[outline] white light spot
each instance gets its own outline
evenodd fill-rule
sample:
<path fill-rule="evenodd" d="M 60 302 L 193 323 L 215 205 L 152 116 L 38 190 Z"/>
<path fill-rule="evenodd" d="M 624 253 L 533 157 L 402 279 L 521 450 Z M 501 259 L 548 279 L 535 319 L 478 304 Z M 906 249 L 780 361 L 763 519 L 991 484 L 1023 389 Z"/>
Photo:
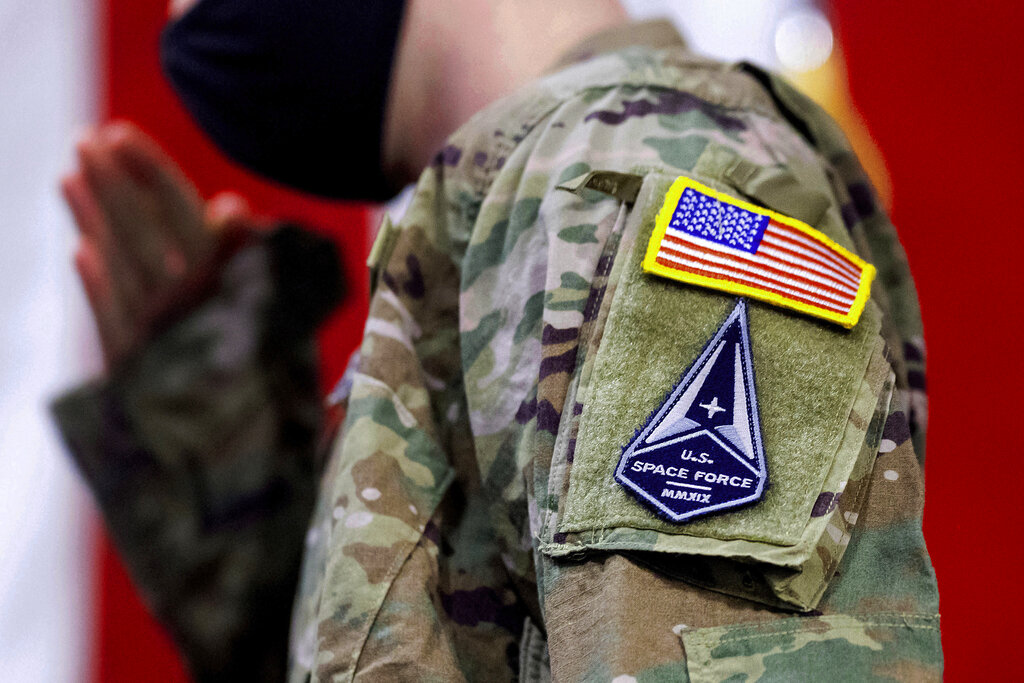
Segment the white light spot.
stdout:
<path fill-rule="evenodd" d="M 859 516 L 858 512 L 845 512 L 844 516 L 847 522 L 852 525 L 856 524 Z"/>
<path fill-rule="evenodd" d="M 343 506 L 338 506 L 333 509 L 332 515 L 335 520 L 340 520 L 344 518 L 346 511 Z"/>
<path fill-rule="evenodd" d="M 780 20 L 776 27 L 774 40 L 776 54 L 783 68 L 790 71 L 803 72 L 814 70 L 822 65 L 827 61 L 833 50 L 833 32 L 830 24 L 823 14 L 814 10 L 802 9 L 789 14 Z"/>
<path fill-rule="evenodd" d="M 678 636 L 689 627 L 685 624 L 676 624 L 672 629 L 673 633 Z"/>
<path fill-rule="evenodd" d="M 350 515 L 345 521 L 345 526 L 348 528 L 361 528 L 370 524 L 373 519 L 373 514 L 368 512 L 357 512 Z"/>
<path fill-rule="evenodd" d="M 637 683 L 637 679 L 631 675 L 627 675 L 623 674 L 612 679 L 611 683 Z"/>
<path fill-rule="evenodd" d="M 826 531 L 835 543 L 840 544 L 842 541 L 844 534 L 844 532 L 837 527 L 829 523 L 826 527 Z"/>
<path fill-rule="evenodd" d="M 305 541 L 307 546 L 311 547 L 316 545 L 319 540 L 320 536 L 320 532 L 318 526 L 314 526 L 308 529 Z"/>
<path fill-rule="evenodd" d="M 296 639 L 293 648 L 296 660 L 301 666 L 307 669 L 311 669 L 315 664 L 315 659 L 317 639 L 317 627 L 315 622 L 307 625 L 300 637 Z"/>
<path fill-rule="evenodd" d="M 837 488 L 838 491 L 841 492 L 845 491 L 845 489 L 848 483 L 847 481 L 842 481 Z"/>
<path fill-rule="evenodd" d="M 397 397 L 393 397 L 392 402 L 395 408 L 400 421 L 406 428 L 411 428 L 417 425 L 417 421 L 414 415 L 402 403 L 398 401 Z"/>
<path fill-rule="evenodd" d="M 887 480 L 891 481 L 895 481 L 899 478 L 899 474 L 894 470 L 886 470 L 883 475 Z"/>
<path fill-rule="evenodd" d="M 893 441 L 889 439 L 882 439 L 879 445 L 879 453 L 883 454 L 891 452 L 895 449 L 897 444 Z"/>
<path fill-rule="evenodd" d="M 362 498 L 368 501 L 373 501 L 378 500 L 381 496 L 381 492 L 376 488 L 370 487 L 364 489 L 361 493 Z"/>
<path fill-rule="evenodd" d="M 415 515 L 419 512 L 418 511 L 415 505 L 410 504 L 409 507 L 410 512 L 414 515 Z"/>

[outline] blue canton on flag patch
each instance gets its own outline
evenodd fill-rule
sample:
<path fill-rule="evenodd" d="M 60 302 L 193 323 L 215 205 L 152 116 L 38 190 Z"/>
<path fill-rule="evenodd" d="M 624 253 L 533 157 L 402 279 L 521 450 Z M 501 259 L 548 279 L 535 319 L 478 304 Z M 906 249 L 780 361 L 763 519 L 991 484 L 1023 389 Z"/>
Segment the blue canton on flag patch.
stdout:
<path fill-rule="evenodd" d="M 749 337 L 746 304 L 741 298 L 731 313 L 658 410 L 624 450 L 615 474 L 616 481 L 641 502 L 666 519 L 676 522 L 752 503 L 761 498 L 768 482 L 760 426 Z"/>
<path fill-rule="evenodd" d="M 671 219 L 670 227 L 723 246 L 727 246 L 750 253 L 756 252 L 770 220 L 768 215 L 756 213 L 732 204 L 721 202 L 716 198 L 698 191 L 691 187 L 686 187 L 683 191 Z"/>

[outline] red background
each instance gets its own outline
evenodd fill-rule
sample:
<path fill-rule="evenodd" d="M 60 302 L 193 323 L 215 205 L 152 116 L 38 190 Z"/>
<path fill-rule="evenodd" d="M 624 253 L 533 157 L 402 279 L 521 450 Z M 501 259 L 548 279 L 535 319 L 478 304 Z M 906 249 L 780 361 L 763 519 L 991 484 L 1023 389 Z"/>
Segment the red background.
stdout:
<path fill-rule="evenodd" d="M 1007 533 L 1015 528 L 1016 498 L 1024 477 L 1024 466 L 1014 447 L 1024 370 L 1017 338 L 1018 297 L 1022 294 L 1016 262 L 1021 245 L 1019 207 L 1024 206 L 1024 138 L 1018 125 L 1024 105 L 1018 32 L 1024 18 L 1021 4 L 1007 0 L 985 2 L 905 0 L 861 0 L 835 3 L 833 12 L 847 60 L 853 98 L 885 157 L 893 183 L 894 213 L 920 290 L 928 345 L 930 413 L 925 531 L 940 584 L 947 680 L 1010 678 L 1010 661 L 1022 641 L 1016 615 L 1021 542 Z M 222 160 L 186 119 L 160 76 L 155 45 L 166 14 L 162 3 L 134 0 L 104 0 L 104 115 L 134 119 L 170 149 L 206 195 L 229 187 L 249 196 L 257 208 L 273 215 L 298 219 L 336 236 L 345 250 L 351 297 L 323 334 L 325 387 L 336 376 L 359 336 L 365 308 L 366 211 L 361 207 L 311 200 L 262 183 Z M 169 643 L 140 606 L 116 558 L 104 540 L 101 552 L 93 679 L 108 682 L 187 680 Z"/>
<path fill-rule="evenodd" d="M 1024 137 L 1020 126 L 1024 99 L 1020 34 L 1024 5 L 1006 0 L 986 2 L 903 0 L 853 0 L 836 3 L 840 38 L 847 55 L 852 95 L 887 161 L 893 183 L 894 216 L 920 291 L 926 331 L 930 409 L 926 474 L 925 534 L 939 580 L 947 681 L 1020 679 L 1016 656 L 1024 642 L 1019 624 L 1022 543 L 1010 533 L 1016 526 L 1024 469 L 1014 424 L 1022 420 L 1020 393 L 1024 380 L 1017 296 L 1024 294 L 1017 262 L 1023 242 L 1019 212 L 1024 203 Z"/>
<path fill-rule="evenodd" d="M 336 238 L 344 256 L 349 297 L 321 332 L 322 386 L 328 389 L 342 373 L 349 354 L 361 338 L 366 309 L 368 278 L 365 265 L 369 213 L 364 206 L 323 201 L 301 196 L 255 178 L 222 158 L 192 124 L 161 76 L 157 49 L 159 33 L 166 19 L 166 3 L 148 0 L 100 0 L 103 75 L 101 117 L 134 120 L 153 136 L 175 157 L 206 197 L 229 188 L 248 197 L 255 210 L 271 216 L 292 219 Z M 93 680 L 114 683 L 145 681 L 152 683 L 184 682 L 188 680 L 170 641 L 144 610 L 108 540 L 101 541 L 97 591 L 99 598 L 93 656 Z"/>

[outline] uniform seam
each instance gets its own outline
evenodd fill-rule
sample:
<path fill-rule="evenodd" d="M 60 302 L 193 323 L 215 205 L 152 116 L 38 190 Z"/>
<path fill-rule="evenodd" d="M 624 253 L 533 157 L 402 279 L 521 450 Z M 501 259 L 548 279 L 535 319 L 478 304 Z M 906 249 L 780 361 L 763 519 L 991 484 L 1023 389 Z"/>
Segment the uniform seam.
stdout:
<path fill-rule="evenodd" d="M 361 638 L 358 649 L 352 654 L 352 662 L 348 680 L 353 680 L 358 669 L 358 665 L 364 651 L 370 633 L 379 619 L 381 610 L 388 597 L 394 588 L 395 581 L 402 568 L 408 561 L 419 542 L 407 541 L 410 546 L 407 550 L 403 549 L 396 560 L 389 566 L 388 571 L 389 578 L 386 589 L 379 603 L 373 611 L 373 616 Z"/>
<path fill-rule="evenodd" d="M 437 509 L 446 494 L 449 487 L 454 478 L 454 472 L 450 469 L 447 475 L 439 483 L 438 488 L 441 492 L 427 516 L 422 528 L 418 530 L 418 538 L 414 541 L 410 539 L 406 541 L 408 548 L 403 548 L 396 559 L 389 567 L 387 575 L 387 586 L 379 602 L 372 611 L 372 617 L 360 640 L 358 648 L 353 654 L 351 669 L 347 680 L 353 680 L 359 666 L 359 662 L 364 652 L 370 634 L 379 619 L 383 608 L 394 588 L 402 569 L 408 562 L 425 537 L 425 526 L 430 523 Z"/>
<path fill-rule="evenodd" d="M 633 209 L 625 202 L 620 201 L 615 224 L 622 222 L 622 228 L 616 233 L 614 225 L 599 255 L 581 324 L 578 329 L 578 333 L 574 372 L 570 387 L 571 391 L 566 393 L 566 402 L 571 397 L 574 405 L 569 407 L 574 411 L 575 404 L 579 403 L 579 393 L 583 379 L 582 375 L 587 356 L 591 353 L 596 353 L 595 336 L 603 335 L 604 323 L 598 328 L 598 318 L 608 292 L 610 274 L 621 255 L 621 245 L 622 235 Z M 539 536 L 541 549 L 553 545 L 569 545 L 554 543 L 553 536 L 564 513 L 556 503 L 556 509 L 545 517 Z M 567 467 L 566 485 L 571 478 L 571 468 L 568 462 L 560 459 L 560 467 Z M 582 418 L 574 413 L 569 418 L 575 422 L 577 438 Z M 602 286 L 596 289 L 593 284 L 593 280 L 603 280 Z M 584 327 L 590 325 L 586 339 L 582 334 Z M 549 489 L 548 498 L 552 495 Z"/>
<path fill-rule="evenodd" d="M 619 81 L 590 84 L 579 88 L 564 96 L 555 94 L 561 105 L 574 100 L 593 90 L 621 90 L 625 87 L 634 87 L 668 91 L 693 95 L 702 102 L 723 112 L 736 113 L 745 115 L 754 114 L 765 117 L 776 123 L 785 123 L 783 118 L 770 110 L 757 105 L 732 105 L 706 99 L 694 93 L 693 89 L 680 84 L 652 79 L 645 79 L 631 80 L 627 78 Z"/>
<path fill-rule="evenodd" d="M 517 139 L 503 136 L 489 146 L 489 152 L 501 150 L 509 154 L 517 150 L 529 135 L 546 119 L 572 101 L 580 99 L 589 92 L 596 90 L 621 90 L 625 87 L 637 87 L 692 94 L 692 90 L 679 85 L 653 79 L 630 80 L 628 76 L 624 79 L 610 82 L 595 83 L 582 86 L 567 93 L 549 92 L 553 102 L 521 118 L 522 135 Z M 753 113 L 778 123 L 784 122 L 782 117 L 771 111 L 759 106 L 731 105 L 713 101 L 694 95 L 703 102 L 721 112 L 738 113 L 746 115 Z M 501 169 L 488 167 L 481 178 L 485 187 L 473 188 L 485 199 Z M 656 167 L 653 172 L 661 172 Z"/>
<path fill-rule="evenodd" d="M 825 615 L 808 619 L 817 619 L 841 618 L 858 620 L 861 624 L 888 627 L 905 627 L 915 629 L 940 631 L 939 627 L 930 624 L 914 623 L 909 620 L 934 622 L 940 618 L 938 614 L 932 615 L 913 613 L 883 613 L 874 615 Z M 719 642 L 740 642 L 770 638 L 804 632 L 815 632 L 810 627 L 810 623 L 805 622 L 782 628 L 773 628 L 768 632 L 752 634 L 723 634 Z M 719 630 L 724 631 L 743 628 L 771 627 L 771 621 L 739 623 L 731 625 L 712 627 L 700 627 L 693 629 L 695 633 L 701 630 Z M 822 634 L 838 631 L 858 630 L 859 624 L 847 624 L 833 625 L 829 624 L 829 628 L 820 632 Z M 794 617 L 803 621 L 802 617 Z"/>
<path fill-rule="evenodd" d="M 732 637 L 728 635 L 723 636 L 719 643 L 737 643 L 775 638 L 779 636 L 790 635 L 807 632 L 823 635 L 836 632 L 855 631 L 860 629 L 857 625 L 844 625 L 842 626 L 832 626 L 828 629 L 819 632 L 805 627 L 785 630 L 774 631 L 770 633 L 739 636 Z M 916 630 L 940 631 L 938 627 L 930 625 L 916 624 L 904 622 L 885 622 L 871 621 L 862 623 L 868 626 L 891 627 L 904 627 Z"/>

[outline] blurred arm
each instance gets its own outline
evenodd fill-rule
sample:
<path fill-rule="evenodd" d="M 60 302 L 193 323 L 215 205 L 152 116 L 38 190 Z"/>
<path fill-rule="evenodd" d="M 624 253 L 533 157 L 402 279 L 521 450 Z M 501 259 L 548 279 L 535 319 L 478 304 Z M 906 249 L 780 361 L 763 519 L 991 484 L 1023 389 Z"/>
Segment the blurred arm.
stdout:
<path fill-rule="evenodd" d="M 298 252 L 324 248 L 290 228 L 238 252 L 227 265 L 216 293 L 101 382 L 91 383 L 58 399 L 53 408 L 66 443 L 94 493 L 115 542 L 146 602 L 173 634 L 198 680 L 236 676 L 248 680 L 278 680 L 283 674 L 289 613 L 319 469 L 314 450 L 322 412 L 318 395 L 313 327 L 331 303 L 327 299 L 314 311 L 283 284 Z"/>
<path fill-rule="evenodd" d="M 201 202 L 167 159 L 143 149 L 141 164 L 122 163 L 149 141 L 130 129 L 121 138 L 86 141 L 80 172 L 65 179 L 64 187 L 84 237 L 77 261 L 96 318 L 110 370 L 107 377 L 57 399 L 53 410 L 70 452 L 91 487 L 116 544 L 146 602 L 175 637 L 197 679 L 281 680 L 285 665 L 288 618 L 318 474 L 315 446 L 321 420 L 313 331 L 337 301 L 341 278 L 331 243 L 288 226 L 263 234 L 241 229 L 238 214 L 230 215 L 231 236 L 210 230 Z"/>

